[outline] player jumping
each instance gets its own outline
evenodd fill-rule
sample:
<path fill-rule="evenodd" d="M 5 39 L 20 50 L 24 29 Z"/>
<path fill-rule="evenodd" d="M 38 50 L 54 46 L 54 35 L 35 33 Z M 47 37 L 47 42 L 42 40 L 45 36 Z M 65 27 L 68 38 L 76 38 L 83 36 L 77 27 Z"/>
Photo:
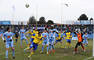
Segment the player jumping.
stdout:
<path fill-rule="evenodd" d="M 55 53 L 54 43 L 55 41 L 55 34 L 52 30 L 49 34 L 49 55 L 51 52 Z"/>
<path fill-rule="evenodd" d="M 8 26 L 7 30 L 8 31 L 3 34 L 3 39 L 6 45 L 6 60 L 8 60 L 8 51 L 10 46 L 12 49 L 13 55 L 13 59 L 15 59 L 15 52 L 13 44 L 13 39 L 12 38 L 14 34 L 15 33 L 12 33 L 10 28 Z"/>
<path fill-rule="evenodd" d="M 37 50 L 38 44 L 41 44 L 42 40 L 41 34 L 37 34 L 39 35 L 37 36 L 36 37 L 32 42 L 30 46 L 24 49 L 24 51 L 29 50 L 31 50 L 31 52 L 29 56 L 27 57 L 29 58 L 33 55 L 36 50 Z"/>
<path fill-rule="evenodd" d="M 82 48 L 85 53 L 85 49 L 83 44 L 81 43 L 83 42 L 82 33 L 79 31 L 78 33 L 74 32 L 77 34 L 78 40 L 77 45 L 76 43 L 74 54 L 78 52 L 77 51 L 78 46 L 82 45 L 81 46 Z"/>
<path fill-rule="evenodd" d="M 66 36 L 67 44 L 68 48 L 71 47 L 71 40 L 72 36 L 70 31 L 68 31 L 66 32 Z"/>
<path fill-rule="evenodd" d="M 27 45 L 28 45 L 28 43 L 27 39 L 25 35 L 26 30 L 25 30 L 23 26 L 22 29 L 18 32 L 20 33 L 20 37 L 21 41 L 20 40 L 21 47 L 22 49 L 22 41 L 25 40 Z"/>
<path fill-rule="evenodd" d="M 39 53 L 43 53 L 45 44 L 47 48 L 47 53 L 48 55 L 49 45 L 48 33 L 45 29 L 44 32 L 42 34 L 43 40 L 44 38 L 42 45 L 42 51 Z"/>
<path fill-rule="evenodd" d="M 83 36 L 83 40 L 84 38 L 83 43 L 86 47 L 88 45 L 88 41 L 87 40 L 88 36 L 86 32 Z"/>

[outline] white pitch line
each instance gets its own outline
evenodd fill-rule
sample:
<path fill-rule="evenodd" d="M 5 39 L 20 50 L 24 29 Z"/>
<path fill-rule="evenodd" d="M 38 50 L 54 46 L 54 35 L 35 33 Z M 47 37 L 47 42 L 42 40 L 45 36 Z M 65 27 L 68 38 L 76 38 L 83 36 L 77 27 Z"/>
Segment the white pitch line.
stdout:
<path fill-rule="evenodd" d="M 90 57 L 83 60 L 88 60 L 94 58 L 94 57 Z"/>

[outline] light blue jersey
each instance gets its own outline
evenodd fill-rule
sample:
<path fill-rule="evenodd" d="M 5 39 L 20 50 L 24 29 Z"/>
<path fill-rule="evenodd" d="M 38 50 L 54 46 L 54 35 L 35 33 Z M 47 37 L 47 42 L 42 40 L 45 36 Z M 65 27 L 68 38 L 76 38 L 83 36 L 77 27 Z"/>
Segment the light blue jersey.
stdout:
<path fill-rule="evenodd" d="M 57 29 L 53 29 L 53 31 L 58 32 Z"/>
<path fill-rule="evenodd" d="M 56 32 L 55 35 L 55 37 L 58 37 L 59 36 Z"/>
<path fill-rule="evenodd" d="M 48 48 L 49 42 L 49 38 L 48 40 L 49 34 L 47 32 L 43 32 L 42 35 L 43 40 L 44 38 L 42 45 L 42 53 L 44 50 L 44 45 L 47 45 L 47 52 L 48 54 L 49 46 Z"/>
<path fill-rule="evenodd" d="M 6 38 L 2 40 L 6 40 L 6 48 L 13 47 L 13 42 L 12 38 L 14 34 L 15 33 L 9 32 L 5 32 L 3 35 L 4 38 Z"/>
<path fill-rule="evenodd" d="M 54 44 L 55 40 L 55 34 L 53 33 L 49 33 L 49 42 L 52 46 Z"/>
<path fill-rule="evenodd" d="M 0 37 L 1 37 L 4 38 L 2 37 L 3 33 L 3 32 L 0 32 Z"/>
<path fill-rule="evenodd" d="M 22 37 L 26 36 L 25 35 L 26 30 L 25 29 L 21 29 L 20 32 L 20 36 Z"/>
<path fill-rule="evenodd" d="M 15 51 L 13 47 L 14 47 L 12 38 L 14 35 L 14 33 L 10 32 L 6 32 L 3 34 L 3 38 L 6 38 L 2 40 L 6 40 L 6 48 L 7 48 L 11 47 L 12 49 L 12 53 L 13 51 L 12 55 L 14 58 L 15 54 Z M 8 58 L 8 50 L 6 50 L 6 58 Z"/>
<path fill-rule="evenodd" d="M 87 43 L 88 45 L 87 37 L 88 39 L 88 35 L 83 35 L 83 40 L 84 38 L 83 43 L 83 44 Z"/>
<path fill-rule="evenodd" d="M 49 37 L 48 33 L 42 33 L 42 37 L 44 38 L 43 42 L 42 46 L 43 45 L 47 44 L 48 46 L 49 42 L 48 35 Z M 45 36 L 47 37 L 44 37 Z"/>
<path fill-rule="evenodd" d="M 12 38 L 14 34 L 15 33 L 10 32 L 6 32 L 3 34 L 3 38 L 4 36 L 7 43 L 10 43 L 10 41 Z"/>
<path fill-rule="evenodd" d="M 22 41 L 25 40 L 27 45 L 28 43 L 27 39 L 25 35 L 26 31 L 25 29 L 22 29 L 18 32 L 20 33 L 21 41 L 20 43 L 22 47 Z"/>
<path fill-rule="evenodd" d="M 19 31 L 20 33 L 21 40 L 26 39 L 25 32 L 27 31 L 24 29 L 22 29 Z"/>
<path fill-rule="evenodd" d="M 83 39 L 86 40 L 87 40 L 88 36 L 89 35 L 83 35 Z"/>

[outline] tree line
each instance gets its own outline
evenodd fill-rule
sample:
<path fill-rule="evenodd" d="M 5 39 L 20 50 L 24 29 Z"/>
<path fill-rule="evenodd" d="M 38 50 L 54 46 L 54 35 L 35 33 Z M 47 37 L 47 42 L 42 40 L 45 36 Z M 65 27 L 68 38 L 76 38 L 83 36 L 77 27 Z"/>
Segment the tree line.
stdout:
<path fill-rule="evenodd" d="M 93 20 L 92 16 L 90 19 L 86 14 L 81 14 L 81 15 L 77 20 L 81 22 L 82 21 L 88 21 L 89 19 L 91 25 L 91 21 Z"/>
<path fill-rule="evenodd" d="M 33 16 L 29 18 L 28 24 L 37 24 L 35 23 L 40 24 L 54 24 L 53 20 L 48 20 L 47 23 L 45 17 L 40 17 L 38 22 L 38 20 L 35 20 L 37 19 Z"/>
<path fill-rule="evenodd" d="M 45 17 L 43 17 L 43 16 L 38 19 L 40 20 L 35 20 L 37 19 L 33 16 L 29 18 L 28 24 L 54 24 L 54 22 L 55 21 L 51 20 L 46 21 Z M 93 19 L 92 17 L 90 18 L 85 14 L 81 14 L 77 20 L 81 22 L 82 21 L 88 21 L 89 19 L 90 22 L 90 24 Z"/>

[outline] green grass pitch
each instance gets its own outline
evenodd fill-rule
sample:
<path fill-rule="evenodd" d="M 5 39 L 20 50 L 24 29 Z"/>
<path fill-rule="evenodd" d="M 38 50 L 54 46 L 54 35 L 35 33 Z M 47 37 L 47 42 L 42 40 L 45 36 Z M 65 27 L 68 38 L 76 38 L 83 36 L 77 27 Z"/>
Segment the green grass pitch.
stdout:
<path fill-rule="evenodd" d="M 40 54 L 41 46 L 40 44 L 39 46 L 35 53 L 31 58 L 32 59 L 29 59 L 30 60 L 83 60 L 87 58 L 92 56 L 93 41 L 94 40 L 90 39 L 88 41 L 89 43 L 87 47 L 84 48 L 86 48 L 86 52 L 82 52 L 82 50 L 80 46 L 78 50 L 79 50 L 79 53 L 74 55 L 73 53 L 75 45 L 77 41 L 72 41 L 72 48 L 62 48 L 60 47 L 64 47 L 67 45 L 65 44 L 66 42 L 64 39 L 62 44 L 59 43 L 55 45 L 55 51 L 56 49 L 55 54 L 52 54 L 48 55 L 47 56 L 46 51 L 45 49 L 43 54 Z M 26 48 L 26 44 L 23 40 L 23 48 L 20 48 L 20 39 L 19 39 L 17 44 L 15 46 L 15 56 L 16 58 L 14 60 L 24 60 L 28 60 L 28 56 L 27 58 L 27 56 L 30 54 L 29 51 L 25 54 L 24 52 L 24 48 Z M 5 60 L 5 45 L 3 41 L 2 41 L 0 37 L 0 60 Z M 9 52 L 9 60 L 12 60 L 12 51 L 10 47 Z M 92 60 L 91 58 L 90 60 Z"/>

